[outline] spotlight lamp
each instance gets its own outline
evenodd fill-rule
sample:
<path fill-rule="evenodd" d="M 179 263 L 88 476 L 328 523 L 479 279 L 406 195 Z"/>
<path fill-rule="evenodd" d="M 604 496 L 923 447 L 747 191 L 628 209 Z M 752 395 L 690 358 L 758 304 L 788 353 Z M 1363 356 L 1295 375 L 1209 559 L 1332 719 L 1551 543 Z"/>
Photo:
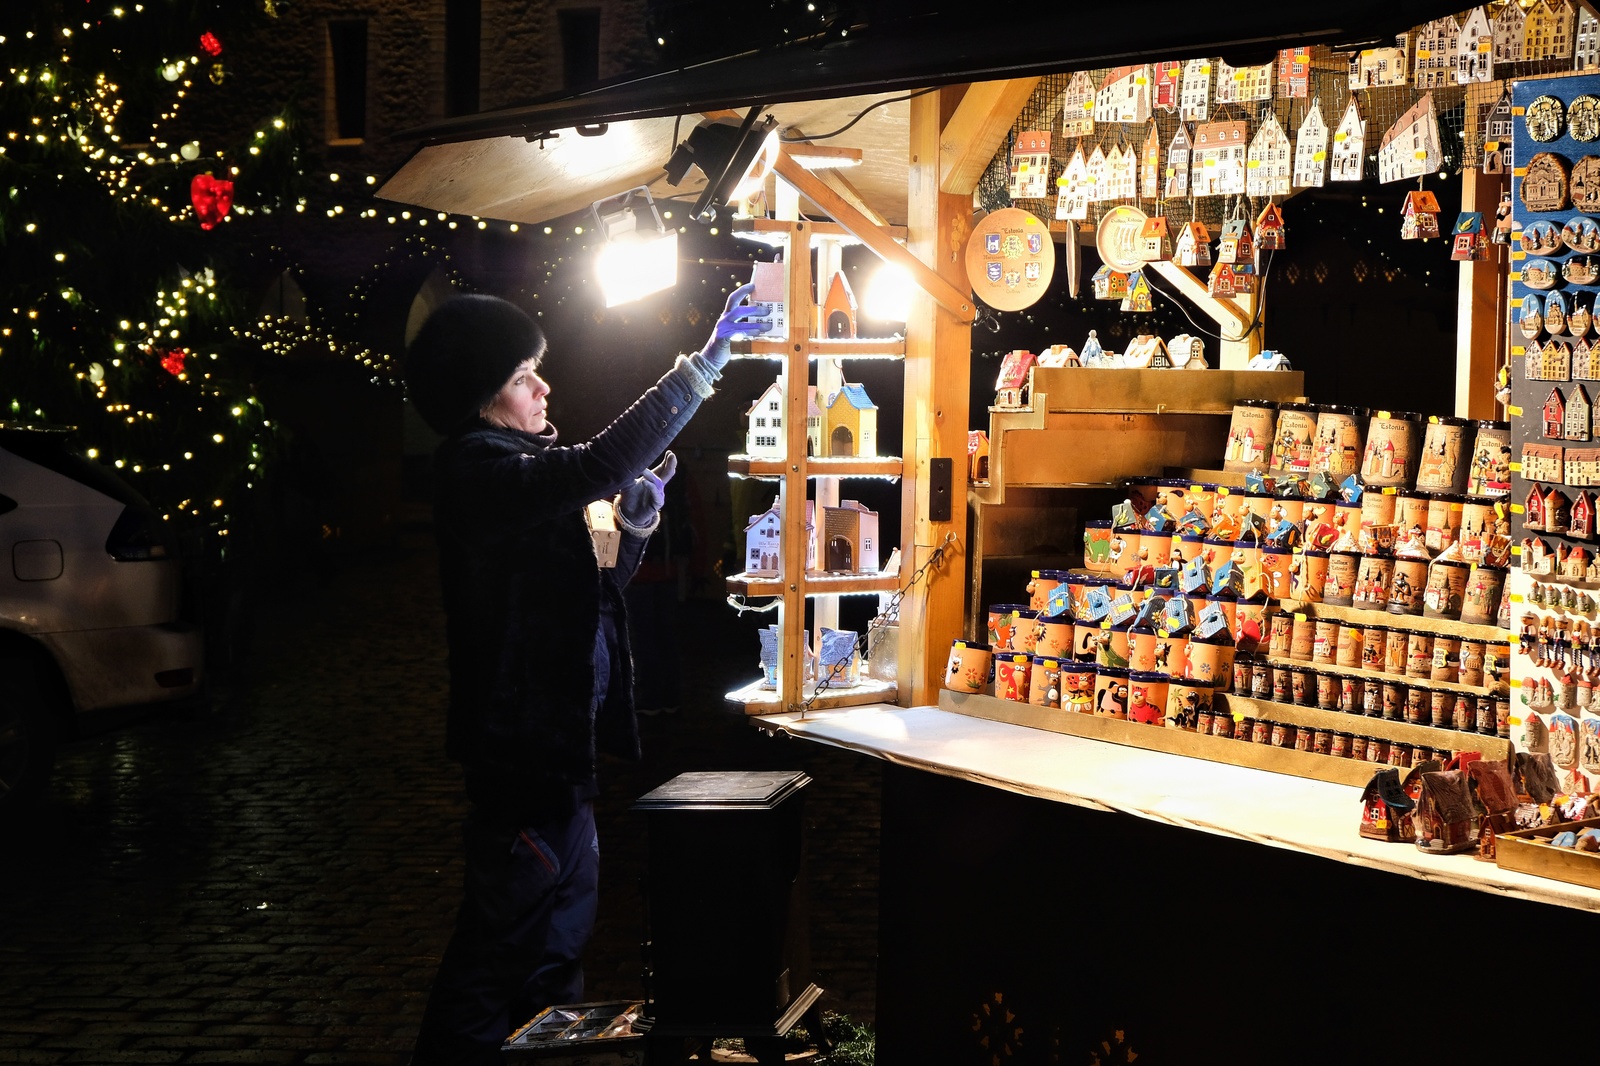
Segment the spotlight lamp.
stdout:
<path fill-rule="evenodd" d="M 702 171 L 708 181 L 690 213 L 693 220 L 705 224 L 714 220 L 719 206 L 747 197 L 762 186 L 776 162 L 779 149 L 776 119 L 769 114 L 757 122 L 758 108 L 752 108 L 740 123 L 730 119 L 704 120 L 674 150 L 666 165 L 667 179 L 672 186 L 680 185 L 692 164 Z"/>
<path fill-rule="evenodd" d="M 647 187 L 641 186 L 595 202 L 591 209 L 603 242 L 597 258 L 596 270 L 607 308 L 635 300 L 675 285 L 677 276 L 677 232 L 666 227 Z"/>

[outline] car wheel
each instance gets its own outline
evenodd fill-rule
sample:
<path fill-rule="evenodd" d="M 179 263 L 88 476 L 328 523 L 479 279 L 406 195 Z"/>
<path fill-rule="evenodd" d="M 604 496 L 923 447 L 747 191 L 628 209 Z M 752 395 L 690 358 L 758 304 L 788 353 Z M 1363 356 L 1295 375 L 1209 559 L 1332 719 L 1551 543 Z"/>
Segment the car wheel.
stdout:
<path fill-rule="evenodd" d="M 34 666 L 24 655 L 0 654 L 0 813 L 13 811 L 39 794 L 48 780 L 53 762 L 56 736 L 54 723 Z"/>

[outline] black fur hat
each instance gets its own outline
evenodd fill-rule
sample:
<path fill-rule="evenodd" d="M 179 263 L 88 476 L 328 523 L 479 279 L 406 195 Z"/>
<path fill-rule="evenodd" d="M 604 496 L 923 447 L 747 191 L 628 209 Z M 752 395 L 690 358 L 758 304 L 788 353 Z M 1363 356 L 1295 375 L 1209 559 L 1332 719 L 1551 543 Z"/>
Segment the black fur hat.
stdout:
<path fill-rule="evenodd" d="M 536 367 L 545 352 L 546 340 L 538 325 L 520 308 L 501 298 L 479 294 L 453 297 L 431 313 L 408 348 L 404 367 L 407 395 L 425 422 L 437 433 L 446 436 L 477 415 L 509 379 L 521 362 L 532 359 Z"/>

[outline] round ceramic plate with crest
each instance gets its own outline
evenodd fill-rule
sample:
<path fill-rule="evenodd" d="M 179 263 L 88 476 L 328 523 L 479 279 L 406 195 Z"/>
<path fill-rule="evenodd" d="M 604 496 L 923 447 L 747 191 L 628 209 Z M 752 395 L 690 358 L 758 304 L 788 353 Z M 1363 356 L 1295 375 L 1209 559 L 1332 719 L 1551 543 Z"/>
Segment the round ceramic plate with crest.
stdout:
<path fill-rule="evenodd" d="M 1600 251 L 1600 222 L 1583 215 L 1572 217 L 1563 227 L 1561 233 L 1561 241 L 1568 249 L 1581 252 L 1593 252 Z"/>
<path fill-rule="evenodd" d="M 1593 284 L 1600 276 L 1600 260 L 1588 255 L 1570 257 L 1562 263 L 1561 277 L 1570 284 L 1583 285 Z"/>
<path fill-rule="evenodd" d="M 1519 243 L 1522 251 L 1531 256 L 1545 256 L 1560 253 L 1563 247 L 1561 229 L 1549 220 L 1535 220 L 1524 227 L 1518 235 Z"/>
<path fill-rule="evenodd" d="M 1565 108 L 1559 98 L 1547 95 L 1539 97 L 1527 106 L 1525 113 L 1525 125 L 1530 138 L 1537 142 L 1546 143 L 1554 141 L 1561 136 L 1565 123 Z"/>
<path fill-rule="evenodd" d="M 1552 261 L 1545 259 L 1529 259 L 1521 267 L 1521 279 L 1528 287 L 1538 290 L 1548 290 L 1554 288 L 1562 278 L 1560 271 Z"/>
<path fill-rule="evenodd" d="M 1585 94 L 1573 98 L 1566 107 L 1566 122 L 1569 135 L 1575 140 L 1581 142 L 1590 142 L 1600 138 L 1600 100 L 1594 96 Z"/>

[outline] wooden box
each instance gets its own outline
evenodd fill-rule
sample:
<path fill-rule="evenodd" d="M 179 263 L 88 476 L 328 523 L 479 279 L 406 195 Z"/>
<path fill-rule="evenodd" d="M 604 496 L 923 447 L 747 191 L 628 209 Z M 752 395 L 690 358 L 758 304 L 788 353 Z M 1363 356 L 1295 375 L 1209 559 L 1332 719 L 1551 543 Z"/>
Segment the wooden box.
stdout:
<path fill-rule="evenodd" d="M 1499 834 L 1496 843 L 1496 864 L 1503 868 L 1593 888 L 1600 889 L 1600 854 L 1552 846 L 1544 842 L 1565 831 L 1577 832 L 1586 827 L 1600 827 L 1600 816 L 1579 821 Z"/>

